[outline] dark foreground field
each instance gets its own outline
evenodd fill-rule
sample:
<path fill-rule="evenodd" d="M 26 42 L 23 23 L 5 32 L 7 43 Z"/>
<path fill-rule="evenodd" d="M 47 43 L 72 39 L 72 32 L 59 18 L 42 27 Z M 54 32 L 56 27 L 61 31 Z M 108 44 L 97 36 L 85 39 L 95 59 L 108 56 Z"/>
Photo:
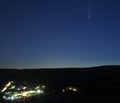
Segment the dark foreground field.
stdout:
<path fill-rule="evenodd" d="M 45 94 L 40 96 L 35 96 L 24 101 L 16 101 L 18 102 L 10 101 L 6 101 L 2 99 L 2 93 L 1 96 L 1 101 L 0 103 L 110 103 L 116 103 L 120 102 L 120 66 L 101 66 L 103 67 L 84 68 L 80 68 L 52 69 L 37 69 L 21 70 L 17 70 L 13 69 L 11 70 L 5 69 L 7 70 L 1 69 L 0 72 L 0 81 L 1 81 L 0 85 L 1 89 L 3 88 L 4 84 L 8 81 L 15 81 L 19 83 L 26 81 L 28 81 L 32 84 L 42 83 L 46 85 L 47 86 L 47 90 Z M 61 89 L 67 86 L 74 86 L 78 87 L 78 92 L 67 92 L 63 93 Z"/>

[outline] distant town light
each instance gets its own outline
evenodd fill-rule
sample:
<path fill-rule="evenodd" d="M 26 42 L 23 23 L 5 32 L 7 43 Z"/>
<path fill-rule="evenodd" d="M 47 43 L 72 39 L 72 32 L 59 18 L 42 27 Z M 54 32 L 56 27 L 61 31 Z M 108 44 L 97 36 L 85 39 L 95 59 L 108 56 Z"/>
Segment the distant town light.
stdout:
<path fill-rule="evenodd" d="M 34 95 L 39 95 L 44 93 L 43 88 L 39 86 L 33 87 L 21 86 L 23 85 L 17 86 L 13 84 L 15 83 L 11 81 L 7 83 L 2 90 L 3 96 L 2 98 L 6 100 L 12 100 L 10 101 L 17 100 L 15 101 L 27 99 L 29 97 L 36 96 Z"/>
<path fill-rule="evenodd" d="M 77 92 L 79 90 L 77 89 L 79 88 L 75 87 L 69 86 L 71 87 L 66 87 L 61 91 L 64 92 L 69 92 L 69 91 L 73 92 Z"/>

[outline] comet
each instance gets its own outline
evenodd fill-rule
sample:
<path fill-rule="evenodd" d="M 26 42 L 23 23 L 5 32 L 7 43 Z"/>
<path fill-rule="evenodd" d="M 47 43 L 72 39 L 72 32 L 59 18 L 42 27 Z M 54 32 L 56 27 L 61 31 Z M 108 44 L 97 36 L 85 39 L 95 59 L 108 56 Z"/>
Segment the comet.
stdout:
<path fill-rule="evenodd" d="M 88 10 L 88 20 L 91 20 L 91 13 L 89 7 Z"/>
<path fill-rule="evenodd" d="M 88 0 L 88 15 L 87 13 L 88 17 L 88 20 L 91 20 L 91 9 L 90 0 Z"/>

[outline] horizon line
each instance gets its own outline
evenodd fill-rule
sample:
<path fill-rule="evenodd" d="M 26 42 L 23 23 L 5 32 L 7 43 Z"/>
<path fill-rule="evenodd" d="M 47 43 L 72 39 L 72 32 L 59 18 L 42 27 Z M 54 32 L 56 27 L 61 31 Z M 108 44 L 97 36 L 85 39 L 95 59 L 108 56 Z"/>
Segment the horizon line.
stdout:
<path fill-rule="evenodd" d="M 0 69 L 4 70 L 2 69 L 10 69 L 14 70 L 12 69 L 20 70 L 33 69 L 68 69 L 77 68 L 75 69 L 79 68 L 78 69 L 91 68 L 99 67 L 110 66 L 120 66 L 120 64 L 116 64 L 112 65 L 102 65 L 88 66 L 80 67 L 76 66 L 75 68 L 75 66 L 71 66 L 61 67 L 31 67 L 27 68 L 29 67 L 23 68 L 21 68 L 17 67 L 19 68 L 15 67 L 11 68 L 7 68 L 3 67 L 5 68 L 0 68 Z"/>

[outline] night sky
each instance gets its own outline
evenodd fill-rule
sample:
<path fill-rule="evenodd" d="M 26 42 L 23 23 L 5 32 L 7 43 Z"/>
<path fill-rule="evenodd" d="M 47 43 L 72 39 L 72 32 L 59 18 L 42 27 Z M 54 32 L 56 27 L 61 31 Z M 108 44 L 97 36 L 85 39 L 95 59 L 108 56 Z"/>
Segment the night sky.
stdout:
<path fill-rule="evenodd" d="M 103 65 L 109 65 L 120 64 L 120 5 L 120 0 L 0 0 L 0 68 L 35 68 L 50 67 L 48 68 L 55 67 L 83 67 Z"/>

